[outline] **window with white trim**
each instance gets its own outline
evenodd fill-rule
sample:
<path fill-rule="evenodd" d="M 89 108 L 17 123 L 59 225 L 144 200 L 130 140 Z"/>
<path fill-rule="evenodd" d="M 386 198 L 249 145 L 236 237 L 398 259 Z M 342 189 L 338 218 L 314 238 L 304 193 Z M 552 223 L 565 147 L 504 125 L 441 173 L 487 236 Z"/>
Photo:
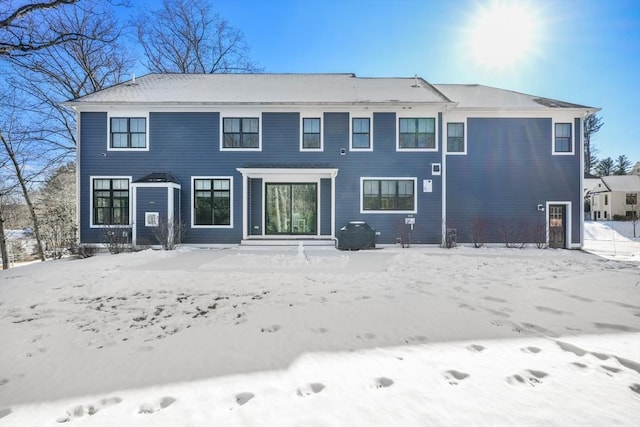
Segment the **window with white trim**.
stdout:
<path fill-rule="evenodd" d="M 110 148 L 119 149 L 146 149 L 146 117 L 110 117 Z"/>
<path fill-rule="evenodd" d="M 371 119 L 368 117 L 353 117 L 352 120 L 352 131 L 351 150 L 367 150 L 371 149 Z"/>
<path fill-rule="evenodd" d="M 399 120 L 398 149 L 425 149 L 436 150 L 436 145 L 435 118 L 413 117 L 401 117 Z"/>
<path fill-rule="evenodd" d="M 463 122 L 454 122 L 450 123 L 447 123 L 447 153 L 465 153 L 466 151 L 465 143 L 464 124 Z"/>
<path fill-rule="evenodd" d="M 303 117 L 302 120 L 302 143 L 301 148 L 304 150 L 322 150 L 321 127 L 321 119 L 318 117 Z"/>
<path fill-rule="evenodd" d="M 397 212 L 415 212 L 416 206 L 416 180 L 403 178 L 362 178 L 361 183 L 361 210 L 364 212 L 370 211 Z"/>
<path fill-rule="evenodd" d="M 565 154 L 569 154 L 573 153 L 572 127 L 571 123 L 555 123 L 554 128 L 554 153 Z"/>
<path fill-rule="evenodd" d="M 229 226 L 231 223 L 231 178 L 205 178 L 193 178 L 193 225 L 198 226 Z"/>
<path fill-rule="evenodd" d="M 110 178 L 102 177 L 92 179 L 92 203 L 93 211 L 92 213 L 93 225 L 130 225 L 129 214 L 130 196 L 129 183 L 129 179 L 125 178 Z"/>
<path fill-rule="evenodd" d="M 260 144 L 259 131 L 259 118 L 255 117 L 223 117 L 222 146 L 223 149 L 258 149 Z"/>

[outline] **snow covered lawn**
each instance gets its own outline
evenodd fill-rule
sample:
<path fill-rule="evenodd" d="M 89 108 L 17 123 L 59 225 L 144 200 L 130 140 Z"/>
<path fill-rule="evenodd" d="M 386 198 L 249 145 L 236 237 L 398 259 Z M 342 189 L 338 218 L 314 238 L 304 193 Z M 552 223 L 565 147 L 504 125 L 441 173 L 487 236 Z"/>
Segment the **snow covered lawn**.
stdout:
<path fill-rule="evenodd" d="M 490 248 L 393 248 L 356 252 L 311 248 L 297 249 L 231 249 L 155 251 L 40 263 L 0 272 L 0 426 L 291 426 L 558 425 L 637 425 L 640 408 L 640 263 L 605 259 L 582 251 Z"/>

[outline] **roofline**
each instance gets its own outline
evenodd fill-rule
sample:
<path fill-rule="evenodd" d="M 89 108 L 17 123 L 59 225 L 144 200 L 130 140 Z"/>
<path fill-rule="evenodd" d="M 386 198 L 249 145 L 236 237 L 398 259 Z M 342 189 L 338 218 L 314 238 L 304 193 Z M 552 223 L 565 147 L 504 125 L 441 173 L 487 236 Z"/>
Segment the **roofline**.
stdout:
<path fill-rule="evenodd" d="M 108 105 L 129 106 L 205 106 L 209 107 L 218 106 L 285 106 L 382 106 L 401 106 L 405 105 L 410 106 L 442 106 L 449 107 L 457 105 L 457 102 L 448 101 L 427 102 L 421 101 L 379 101 L 373 102 L 369 101 L 347 102 L 246 102 L 147 102 L 125 102 L 109 101 L 99 102 L 93 101 L 89 102 L 69 101 L 64 101 L 61 105 L 75 109 L 79 106 L 90 107 L 103 107 Z"/>

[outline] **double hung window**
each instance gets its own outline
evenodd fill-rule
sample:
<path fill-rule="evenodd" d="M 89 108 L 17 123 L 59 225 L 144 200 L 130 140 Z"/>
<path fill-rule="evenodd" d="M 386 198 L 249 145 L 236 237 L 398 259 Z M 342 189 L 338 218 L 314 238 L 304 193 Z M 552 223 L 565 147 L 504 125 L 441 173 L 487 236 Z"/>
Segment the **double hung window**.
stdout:
<path fill-rule="evenodd" d="M 435 126 L 435 118 L 399 118 L 399 130 L 398 149 L 436 149 Z"/>
<path fill-rule="evenodd" d="M 447 123 L 447 153 L 464 153 L 465 151 L 464 123 Z"/>
<path fill-rule="evenodd" d="M 555 132 L 554 149 L 554 153 L 573 153 L 572 138 L 572 128 L 571 123 L 555 123 Z"/>
<path fill-rule="evenodd" d="M 225 117 L 223 120 L 223 141 L 222 148 L 231 149 L 255 149 L 259 148 L 259 118 L 235 118 Z"/>
<path fill-rule="evenodd" d="M 362 211 L 415 211 L 415 193 L 416 179 L 372 179 L 366 178 L 362 180 Z"/>
<path fill-rule="evenodd" d="M 142 117 L 134 118 L 110 117 L 110 148 L 119 149 L 142 149 L 146 148 L 146 118 Z"/>
<path fill-rule="evenodd" d="M 93 225 L 129 225 L 129 206 L 130 202 L 129 179 L 115 178 L 94 178 L 92 182 L 93 192 Z"/>
<path fill-rule="evenodd" d="M 302 126 L 303 130 L 302 135 L 302 150 L 319 150 L 322 148 L 321 139 L 321 118 L 302 118 Z"/>
<path fill-rule="evenodd" d="M 194 198 L 193 202 L 194 210 L 194 225 L 214 226 L 219 225 L 227 226 L 231 224 L 231 180 L 228 178 L 199 178 L 193 180 L 194 190 Z"/>
<path fill-rule="evenodd" d="M 351 148 L 357 150 L 359 149 L 366 150 L 371 148 L 371 127 L 370 118 L 352 118 L 352 144 Z"/>

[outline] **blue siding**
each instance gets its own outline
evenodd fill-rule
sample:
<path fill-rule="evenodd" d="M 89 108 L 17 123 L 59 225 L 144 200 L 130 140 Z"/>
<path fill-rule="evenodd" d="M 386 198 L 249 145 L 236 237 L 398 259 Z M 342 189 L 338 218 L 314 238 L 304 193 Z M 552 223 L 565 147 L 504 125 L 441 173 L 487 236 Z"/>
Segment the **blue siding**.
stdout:
<path fill-rule="evenodd" d="M 249 230 L 248 234 L 253 235 L 261 235 L 263 231 L 262 228 L 262 208 L 263 204 L 262 195 L 262 179 L 250 179 L 249 182 L 249 225 L 248 223 Z"/>
<path fill-rule="evenodd" d="M 326 236 L 331 234 L 331 179 L 320 179 L 320 234 Z"/>
<path fill-rule="evenodd" d="M 360 177 L 416 178 L 417 206 L 416 222 L 411 237 L 413 243 L 441 243 L 442 177 L 431 175 L 431 163 L 441 163 L 443 140 L 442 115 L 438 115 L 438 152 L 396 152 L 398 116 L 392 112 L 373 112 L 373 151 L 349 151 L 349 112 L 326 112 L 322 115 L 324 148 L 323 152 L 300 152 L 300 114 L 296 112 L 271 112 L 261 114 L 262 151 L 220 151 L 220 114 L 215 112 L 149 113 L 148 152 L 107 151 L 107 113 L 82 113 L 80 162 L 81 234 L 83 243 L 100 242 L 100 229 L 89 229 L 90 175 L 131 176 L 134 180 L 153 172 L 167 172 L 176 177 L 182 188 L 174 193 L 175 206 L 187 228 L 183 241 L 187 243 L 238 243 L 242 237 L 242 176 L 235 168 L 259 165 L 310 167 L 318 165 L 337 169 L 335 203 L 335 230 L 351 220 L 364 220 L 379 232 L 378 243 L 394 243 L 398 237 L 408 239 L 409 226 L 405 225 L 406 213 L 360 213 Z M 533 221 L 546 218 L 536 207 L 548 201 L 572 201 L 573 242 L 579 242 L 581 198 L 580 179 L 580 140 L 576 130 L 576 154 L 571 156 L 551 156 L 552 119 L 468 118 L 467 123 L 467 155 L 448 156 L 445 171 L 447 175 L 447 226 L 458 228 L 460 241 L 469 241 L 469 225 L 478 216 L 496 221 Z M 233 228 L 190 228 L 193 201 L 191 183 L 192 176 L 228 176 L 233 178 Z M 251 179 L 247 190 L 250 195 L 247 230 L 250 235 L 262 235 L 262 179 Z M 331 181 L 323 178 L 320 183 L 320 234 L 329 236 L 331 228 Z M 154 197 L 140 188 L 138 212 L 143 215 L 143 197 Z M 422 184 L 425 179 L 432 180 L 432 192 L 423 192 Z M 580 129 L 580 119 L 575 119 L 575 130 Z M 495 231 L 490 240 L 500 241 Z M 144 217 L 136 222 L 144 224 Z"/>
<path fill-rule="evenodd" d="M 537 223 L 546 223 L 546 212 L 537 211 L 537 205 L 552 201 L 571 201 L 573 206 L 573 241 L 579 242 L 580 230 L 579 213 L 582 208 L 580 182 L 580 153 L 568 156 L 552 156 L 552 120 L 547 118 L 468 118 L 467 123 L 467 155 L 453 155 L 447 157 L 447 227 L 458 229 L 458 241 L 471 242 L 471 223 L 478 218 L 489 222 L 488 242 L 503 242 L 499 229 L 501 225 L 510 225 L 521 229 Z M 529 234 L 528 241 L 532 243 L 533 239 Z"/>
<path fill-rule="evenodd" d="M 137 190 L 137 214 L 135 219 L 137 227 L 137 244 L 143 245 L 148 244 L 156 245 L 160 243 L 155 234 L 158 228 L 145 226 L 145 212 L 158 212 L 160 223 L 167 224 L 167 214 L 168 208 L 167 201 L 167 188 L 162 188 L 154 187 L 150 188 L 146 187 L 139 187 Z"/>

